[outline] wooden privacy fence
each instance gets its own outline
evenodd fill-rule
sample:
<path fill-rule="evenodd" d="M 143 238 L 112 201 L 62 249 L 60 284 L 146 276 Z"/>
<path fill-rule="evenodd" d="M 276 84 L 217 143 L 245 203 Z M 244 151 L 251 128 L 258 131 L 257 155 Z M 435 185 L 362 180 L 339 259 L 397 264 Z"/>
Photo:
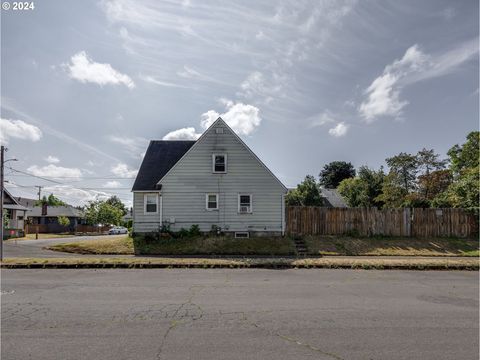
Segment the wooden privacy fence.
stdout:
<path fill-rule="evenodd" d="M 478 233 L 478 222 L 476 217 L 462 209 L 423 209 L 417 208 L 391 209 L 359 208 L 333 208 L 311 207 L 294 207 L 286 207 L 286 233 L 292 235 L 338 235 L 353 234 L 361 236 L 371 236 L 376 235 L 414 237 L 475 237 Z"/>
<path fill-rule="evenodd" d="M 105 226 L 101 227 L 90 225 L 81 225 L 81 224 L 74 226 L 69 226 L 65 227 L 58 224 L 53 223 L 51 224 L 26 224 L 25 228 L 26 234 L 35 234 L 38 228 L 38 233 L 58 233 L 71 232 L 90 233 L 94 233 L 99 232 L 97 233 L 107 232 L 110 228 L 110 226 Z"/>

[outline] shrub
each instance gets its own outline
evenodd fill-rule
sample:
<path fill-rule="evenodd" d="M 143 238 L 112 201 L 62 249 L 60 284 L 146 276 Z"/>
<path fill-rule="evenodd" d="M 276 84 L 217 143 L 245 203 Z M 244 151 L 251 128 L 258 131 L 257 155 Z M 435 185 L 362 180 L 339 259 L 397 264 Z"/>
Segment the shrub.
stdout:
<path fill-rule="evenodd" d="M 201 235 L 200 229 L 198 224 L 194 224 L 190 227 L 189 231 L 189 235 L 192 237 L 196 237 Z"/>

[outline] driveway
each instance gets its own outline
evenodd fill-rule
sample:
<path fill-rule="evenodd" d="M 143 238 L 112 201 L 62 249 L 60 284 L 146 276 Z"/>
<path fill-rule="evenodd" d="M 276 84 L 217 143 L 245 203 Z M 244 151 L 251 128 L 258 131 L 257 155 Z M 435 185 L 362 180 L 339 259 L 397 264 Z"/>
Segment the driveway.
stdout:
<path fill-rule="evenodd" d="M 478 359 L 479 335 L 478 299 L 479 295 L 478 272 L 446 271 L 379 271 L 311 269 L 307 270 L 217 269 L 83 270 L 41 269 L 29 270 L 2 270 L 2 307 L 1 358 L 5 360 L 42 359 L 102 359 L 109 360 L 128 359 L 263 360 L 318 359 L 339 360 L 343 359 L 436 360 L 459 359 Z"/>
<path fill-rule="evenodd" d="M 82 255 L 53 251 L 45 249 L 44 248 L 55 244 L 62 243 L 76 242 L 90 240 L 98 240 L 107 238 L 122 237 L 126 235 L 100 235 L 98 236 L 79 236 L 63 238 L 44 239 L 34 240 L 18 240 L 12 239 L 4 242 L 4 257 L 29 257 L 50 258 L 54 258 L 77 257 Z M 98 255 L 102 257 L 106 257 L 106 255 Z M 94 255 L 89 255 L 89 257 L 96 256 Z"/>

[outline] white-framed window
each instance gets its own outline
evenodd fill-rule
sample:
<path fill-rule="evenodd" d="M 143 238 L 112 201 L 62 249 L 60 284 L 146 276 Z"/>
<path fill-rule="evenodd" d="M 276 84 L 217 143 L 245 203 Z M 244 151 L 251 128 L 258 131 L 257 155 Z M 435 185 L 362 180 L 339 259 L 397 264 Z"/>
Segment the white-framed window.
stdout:
<path fill-rule="evenodd" d="M 215 173 L 226 173 L 227 171 L 227 154 L 221 153 L 218 154 L 212 154 L 212 172 Z"/>
<path fill-rule="evenodd" d="M 253 209 L 252 202 L 252 195 L 250 194 L 238 194 L 238 212 L 241 213 L 252 213 Z"/>
<path fill-rule="evenodd" d="M 205 198 L 206 204 L 206 210 L 212 211 L 213 210 L 218 210 L 219 206 L 219 202 L 218 201 L 219 197 L 218 194 L 214 193 L 208 193 L 210 194 L 206 194 Z"/>
<path fill-rule="evenodd" d="M 158 194 L 152 193 L 146 193 L 148 194 L 144 194 L 144 213 L 153 214 L 158 213 Z"/>

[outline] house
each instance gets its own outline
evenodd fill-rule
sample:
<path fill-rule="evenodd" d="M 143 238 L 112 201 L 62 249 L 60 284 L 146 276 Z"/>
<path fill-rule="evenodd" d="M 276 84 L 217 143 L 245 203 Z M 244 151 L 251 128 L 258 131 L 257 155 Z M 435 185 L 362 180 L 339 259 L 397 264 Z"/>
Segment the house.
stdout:
<path fill-rule="evenodd" d="M 222 119 L 218 118 L 202 135 L 197 141 L 181 141 L 173 140 L 151 141 L 149 145 L 132 189 L 133 195 L 133 229 L 135 233 L 159 232 L 163 224 L 175 232 L 197 224 L 202 232 L 208 232 L 216 229 L 240 237 L 246 237 L 252 235 L 283 234 L 285 226 L 284 215 L 284 199 L 287 189 Z"/>
<path fill-rule="evenodd" d="M 344 208 L 349 207 L 343 198 L 336 189 L 333 189 L 321 188 L 321 195 L 323 199 L 324 205 L 326 207 Z"/>
<path fill-rule="evenodd" d="M 5 227 L 4 236 L 8 238 L 9 237 L 20 237 L 24 236 L 25 224 L 25 214 L 28 209 L 20 204 L 8 191 L 8 190 L 4 188 L 3 207 L 6 215 L 7 223 Z"/>
<path fill-rule="evenodd" d="M 58 232 L 71 231 L 75 230 L 76 226 L 85 223 L 83 211 L 76 208 L 70 205 L 62 206 L 49 206 L 45 204 L 40 206 L 35 206 L 29 209 L 26 214 L 29 224 L 34 225 L 43 225 L 39 232 L 57 233 Z M 70 225 L 66 228 L 58 223 L 58 218 L 60 216 L 67 217 L 70 221 Z"/>

